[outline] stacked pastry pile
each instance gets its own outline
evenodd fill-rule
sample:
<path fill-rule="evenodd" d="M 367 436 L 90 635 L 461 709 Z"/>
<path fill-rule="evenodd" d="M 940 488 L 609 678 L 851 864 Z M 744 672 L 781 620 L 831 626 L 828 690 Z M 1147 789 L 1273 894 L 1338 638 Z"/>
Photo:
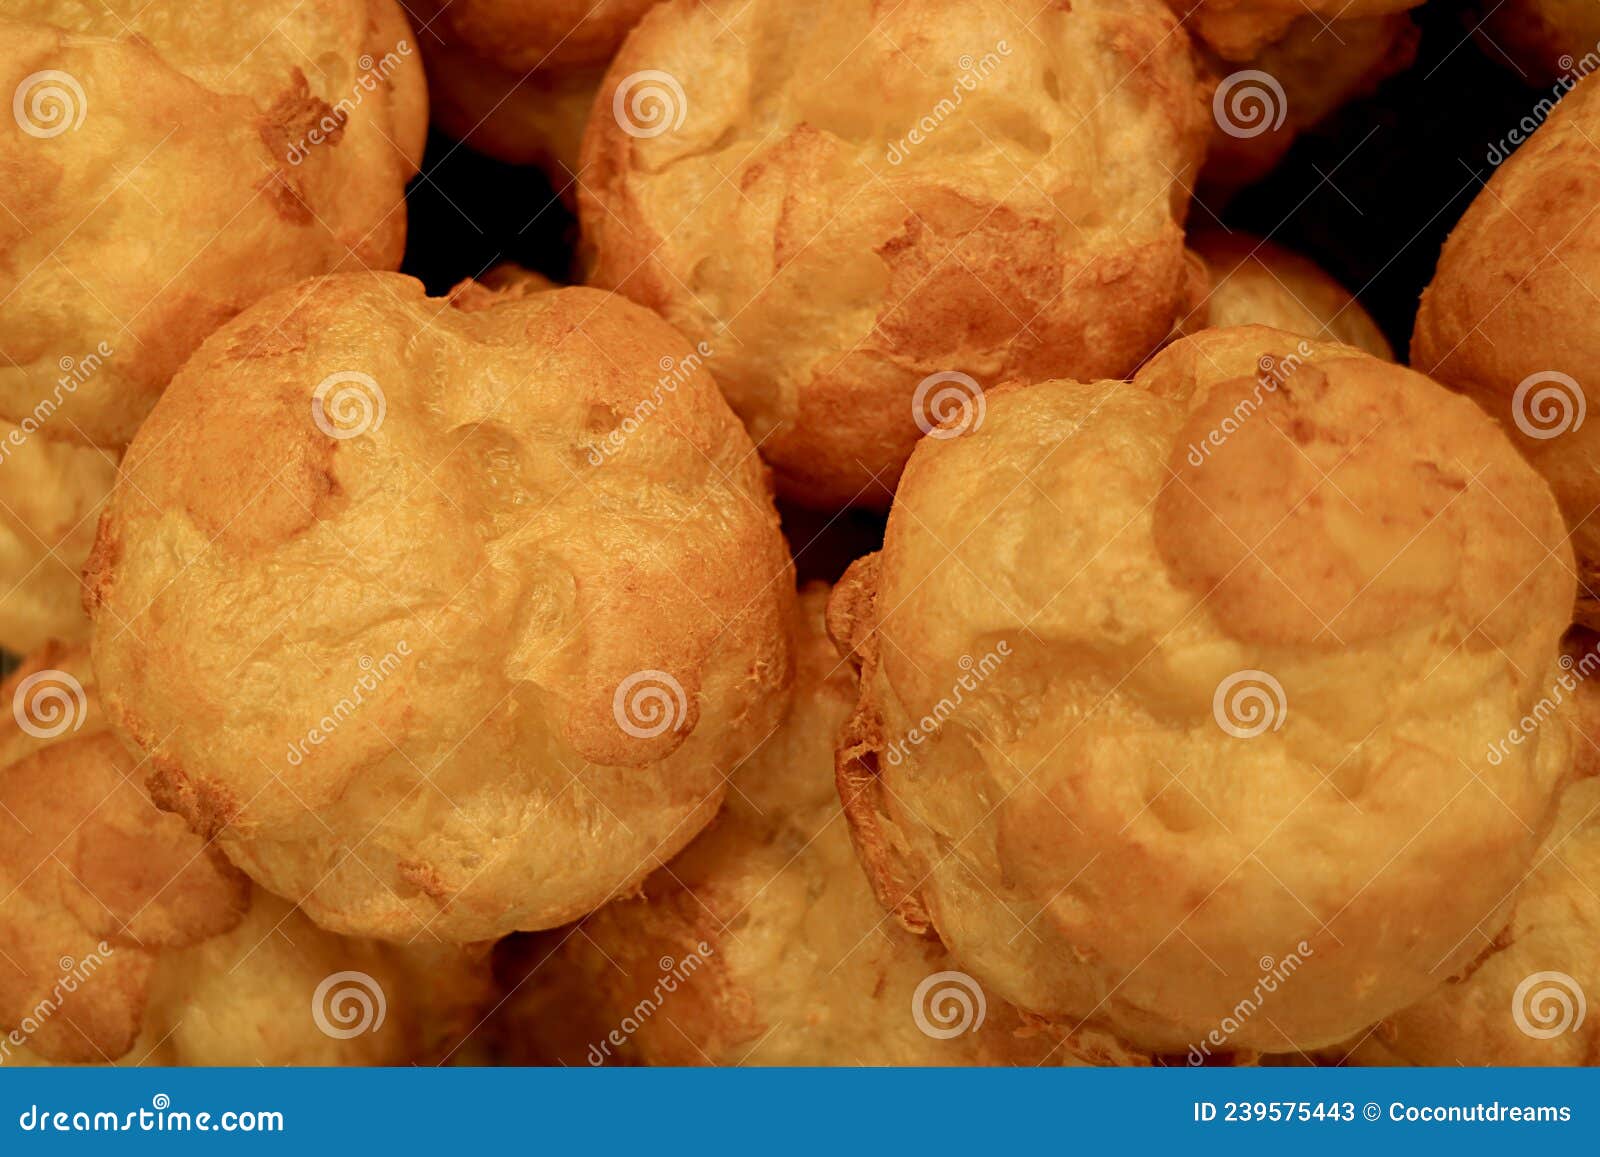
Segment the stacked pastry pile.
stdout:
<path fill-rule="evenodd" d="M 1600 1042 L 1584 993 L 1600 991 L 1600 706 L 1586 680 L 1600 668 L 1600 450 L 1580 380 L 1600 354 L 1600 88 L 1578 82 L 1466 210 L 1421 301 L 1407 367 L 1357 299 L 1305 256 L 1221 226 L 1212 209 L 1274 169 L 1300 135 L 1412 62 L 1416 0 L 905 0 L 453 0 L 11 2 L 0 23 L 13 120 L 1 129 L 0 644 L 17 656 L 0 722 L 0 1064 L 751 1064 L 1596 1063 Z M 569 287 L 505 264 L 434 296 L 405 274 L 406 184 L 421 166 L 429 103 L 442 131 L 509 164 L 541 166 L 577 219 Z M 1504 3 L 1482 33 L 1537 77 L 1597 36 L 1571 4 Z M 880 547 L 800 590 L 794 563 L 847 511 L 884 515 Z"/>

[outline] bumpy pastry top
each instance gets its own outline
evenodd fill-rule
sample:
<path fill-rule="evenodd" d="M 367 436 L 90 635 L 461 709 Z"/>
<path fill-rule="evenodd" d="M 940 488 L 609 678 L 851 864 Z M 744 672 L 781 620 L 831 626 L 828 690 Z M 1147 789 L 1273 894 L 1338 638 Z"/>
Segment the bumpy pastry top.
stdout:
<path fill-rule="evenodd" d="M 1218 89 L 1213 95 L 1214 132 L 1201 176 L 1209 191 L 1231 192 L 1265 177 L 1283 158 L 1298 136 L 1323 121 L 1344 105 L 1371 93 L 1384 80 L 1412 65 L 1420 32 L 1408 13 L 1400 12 L 1355 19 L 1326 20 L 1315 15 L 1298 18 L 1283 35 L 1247 61 L 1230 61 L 1205 53 L 1205 70 Z"/>
<path fill-rule="evenodd" d="M 0 171 L 6 172 L 8 214 L 0 214 L 0 254 L 18 281 L 0 312 L 0 419 L 38 421 L 50 437 L 124 445 L 172 375 L 210 330 L 269 291 L 341 267 L 391 267 L 399 263 L 405 235 L 404 185 L 420 160 L 426 124 L 426 95 L 409 28 L 395 0 L 270 0 L 242 5 L 215 0 L 120 0 L 91 4 L 46 0 L 13 0 L 0 23 L 0 88 L 17 94 L 17 113 L 0 132 Z M 113 351 L 89 374 L 82 363 L 103 345 Z"/>
<path fill-rule="evenodd" d="M 1528 82 L 1554 81 L 1574 74 L 1580 67 L 1584 76 L 1594 71 L 1593 54 L 1600 50 L 1600 7 L 1588 0 L 1479 0 L 1474 24 L 1480 36 L 1490 42 L 1485 55 L 1502 64 L 1509 58 Z"/>
<path fill-rule="evenodd" d="M 1120 376 L 1159 345 L 1191 294 L 1180 226 L 1211 120 L 1190 49 L 1159 0 L 1081 0 L 1047 7 L 1022 0 L 919 0 L 876 8 L 851 0 L 665 2 L 646 15 L 610 67 L 585 138 L 580 208 L 592 284 L 623 290 L 713 349 L 712 372 L 777 472 L 780 490 L 809 505 L 883 504 L 944 386 L 931 375 L 961 374 L 984 385 L 1063 374 Z"/>
<path fill-rule="evenodd" d="M 1402 11 L 1417 7 L 1423 0 L 1167 0 L 1169 7 L 1183 19 L 1184 28 L 1226 60 L 1241 61 L 1257 56 L 1266 47 L 1284 36 L 1295 22 L 1309 15 L 1325 22 L 1337 19 L 1341 21 Z"/>
<path fill-rule="evenodd" d="M 1556 793 L 1572 762 L 1563 731 L 1547 728 L 1494 763 L 1486 757 L 1553 678 L 1573 588 L 1560 516 L 1546 486 L 1477 407 L 1417 374 L 1348 348 L 1251 328 L 1206 331 L 1166 349 L 1130 384 L 1053 382 L 990 396 L 984 419 L 963 436 L 926 439 L 906 469 L 881 554 L 854 566 L 829 606 L 832 632 L 864 661 L 862 699 L 840 742 L 840 782 L 859 847 L 884 899 L 910 926 L 935 928 L 958 961 L 1002 997 L 1069 1025 L 1098 1022 L 1135 1046 L 1165 1052 L 1284 1051 L 1334 1043 L 1423 995 L 1475 951 L 1469 930 L 1494 921 L 1552 822 Z"/>
<path fill-rule="evenodd" d="M 488 995 L 489 974 L 483 954 L 440 945 L 399 948 L 325 933 L 283 901 L 256 888 L 177 817 L 157 810 L 139 786 L 143 766 L 112 736 L 100 706 L 87 649 L 50 646 L 33 655 L 0 690 L 0 935 L 9 963 L 0 976 L 0 1065 L 65 1063 L 218 1065 L 401 1064 L 438 1057 L 473 1024 Z M 373 1010 L 362 1026 L 362 999 Z"/>
<path fill-rule="evenodd" d="M 329 277 L 267 298 L 212 336 L 174 381 L 131 446 L 87 571 L 98 673 L 113 722 L 149 756 L 156 799 L 217 838 L 237 865 L 335 931 L 408 940 L 427 930 L 449 941 L 470 941 L 562 923 L 590 911 L 683 847 L 717 810 L 727 772 L 779 715 L 790 666 L 785 631 L 793 572 L 753 446 L 684 339 L 642 308 L 586 288 L 440 301 L 398 274 Z"/>
<path fill-rule="evenodd" d="M 1586 420 L 1589 395 L 1596 396 L 1593 369 L 1600 361 L 1600 326 L 1594 325 L 1596 300 L 1600 298 L 1600 219 L 1589 211 L 1600 187 L 1600 82 L 1591 76 L 1560 102 L 1547 122 L 1500 167 L 1449 236 L 1432 283 L 1423 294 L 1411 350 L 1412 364 L 1479 401 L 1547 478 L 1574 529 L 1573 540 L 1581 569 L 1580 618 L 1592 625 L 1600 620 L 1600 522 L 1590 517 L 1600 501 L 1600 420 Z"/>
<path fill-rule="evenodd" d="M 646 883 L 642 897 L 613 903 L 573 927 L 506 945 L 516 990 L 499 1026 L 507 1061 L 534 1064 L 907 1065 L 1041 1063 L 1084 1055 L 1023 1024 L 1017 1012 L 956 969 L 937 943 L 911 935 L 886 918 L 856 860 L 834 786 L 833 741 L 855 698 L 854 674 L 829 644 L 821 625 L 827 590 L 819 584 L 803 595 L 794 702 L 784 723 L 738 768 L 726 806 L 710 830 Z"/>
<path fill-rule="evenodd" d="M 49 440 L 39 433 L 0 421 L 0 646 L 20 655 L 34 651 L 50 640 L 79 641 L 87 638 L 89 622 L 83 611 L 80 574 L 92 544 L 98 517 L 115 479 L 117 454 L 102 449 Z"/>
<path fill-rule="evenodd" d="M 1214 328 L 1261 325 L 1313 338 L 1350 344 L 1385 360 L 1393 360 L 1393 351 L 1374 320 L 1348 291 L 1312 261 L 1271 242 L 1239 232 L 1206 231 L 1191 235 L 1190 246 L 1207 265 L 1211 286 L 1203 303 L 1184 325 L 1191 332 L 1199 321 Z"/>

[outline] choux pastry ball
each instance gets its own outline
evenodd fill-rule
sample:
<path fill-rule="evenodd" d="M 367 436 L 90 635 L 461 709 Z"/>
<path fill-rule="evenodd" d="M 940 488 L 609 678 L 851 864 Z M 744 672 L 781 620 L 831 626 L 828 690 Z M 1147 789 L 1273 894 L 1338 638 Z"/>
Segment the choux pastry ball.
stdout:
<path fill-rule="evenodd" d="M 12 0 L 0 21 L 0 87 L 14 94 L 13 115 L 0 129 L 0 161 L 9 212 L 0 214 L 0 252 L 11 275 L 0 314 L 0 419 L 15 424 L 37 423 L 48 437 L 118 448 L 127 443 L 170 378 L 206 335 L 253 301 L 307 277 L 342 269 L 395 268 L 407 234 L 404 187 L 420 162 L 426 125 L 426 91 L 411 31 L 397 0 L 108 0 L 91 4 L 54 0 Z"/>
<path fill-rule="evenodd" d="M 937 932 L 957 962 L 999 996 L 1067 1028 L 1100 1027 L 1139 1049 L 1192 1060 L 1330 1047 L 1438 988 L 1479 953 L 1472 929 L 1501 927 L 1574 769 L 1569 735 L 1554 725 L 1514 743 L 1504 741 L 1556 674 L 1573 588 L 1562 519 L 1547 486 L 1478 407 L 1417 374 L 1350 348 L 1263 328 L 1209 330 L 1170 346 L 1129 383 L 1051 382 L 992 394 L 981 419 L 920 443 L 897 494 L 882 552 L 856 564 L 831 598 L 830 629 L 862 666 L 861 699 L 839 742 L 839 784 L 860 854 L 881 898 L 908 928 Z M 1270 1002 L 1266 1016 L 1240 1015 L 1241 1001 Z"/>
<path fill-rule="evenodd" d="M 1386 361 L 1395 357 L 1380 328 L 1356 298 L 1314 262 L 1275 243 L 1240 232 L 1205 230 L 1191 234 L 1189 244 L 1206 268 L 1210 291 L 1182 327 L 1186 333 L 1200 329 L 1261 325 L 1317 339 L 1352 345 Z"/>
<path fill-rule="evenodd" d="M 775 472 L 780 494 L 808 507 L 885 506 L 916 439 L 981 386 L 1070 374 L 1091 378 L 1129 373 L 1160 344 L 1197 294 L 1181 231 L 1212 120 L 1192 49 L 1160 0 L 1082 0 L 1048 7 L 1020 0 L 914 0 L 879 11 L 850 0 L 671 0 L 647 12 L 608 70 L 584 138 L 579 208 L 589 284 L 626 293 L 714 352 L 707 365 Z"/>
<path fill-rule="evenodd" d="M 794 701 L 783 723 L 735 772 L 725 808 L 709 831 L 646 882 L 641 896 L 611 903 L 573 929 L 560 929 L 507 946 L 518 976 L 500 1030 L 509 1063 L 720 1065 L 952 1065 L 1068 1063 L 1094 1056 L 1095 1040 L 1060 1042 L 958 970 L 936 942 L 914 936 L 886 918 L 858 864 L 834 784 L 833 741 L 856 699 L 853 671 L 837 654 L 822 629 L 827 588 L 818 583 L 801 596 Z"/>
<path fill-rule="evenodd" d="M 1584 420 L 1595 388 L 1592 369 L 1600 360 L 1600 328 L 1593 324 L 1596 296 L 1600 289 L 1600 223 L 1589 210 L 1595 191 L 1600 190 L 1600 157 L 1593 145 L 1600 128 L 1600 84 L 1591 77 L 1559 103 L 1545 123 L 1496 170 L 1448 237 L 1433 279 L 1422 296 L 1411 346 L 1411 364 L 1471 397 L 1502 426 L 1521 451 L 1549 481 L 1569 521 L 1579 569 L 1578 618 L 1586 624 L 1600 626 L 1600 521 L 1592 517 L 1600 501 L 1600 423 Z"/>
<path fill-rule="evenodd" d="M 626 892 L 690 841 L 718 810 L 730 771 L 781 715 L 791 667 L 787 630 L 794 576 L 758 457 L 689 343 L 639 306 L 587 289 L 426 297 L 420 283 L 393 273 L 329 276 L 267 298 L 212 335 L 175 379 L 129 448 L 86 572 L 96 669 L 110 722 L 145 761 L 156 803 L 179 813 L 253 879 L 331 931 L 408 943 L 425 936 L 462 944 L 565 923 Z"/>
<path fill-rule="evenodd" d="M 0 1067 L 48 1064 L 193 1065 L 283 1065 L 402 1064 L 438 1058 L 476 1023 L 491 996 L 486 955 L 435 942 L 406 948 L 340 937 L 318 928 L 284 901 L 252 887 L 247 879 L 177 817 L 158 810 L 138 785 L 140 760 L 118 745 L 105 720 L 86 648 L 50 646 L 30 657 L 0 688 L 7 709 L 0 724 L 0 921 L 8 964 L 0 978 Z"/>

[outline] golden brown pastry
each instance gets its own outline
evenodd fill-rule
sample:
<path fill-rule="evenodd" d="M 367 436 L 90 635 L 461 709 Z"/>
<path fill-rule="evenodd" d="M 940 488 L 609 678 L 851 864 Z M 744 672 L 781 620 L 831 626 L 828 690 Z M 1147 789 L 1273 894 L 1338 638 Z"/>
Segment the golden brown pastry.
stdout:
<path fill-rule="evenodd" d="M 1168 5 L 1180 18 L 1189 33 L 1226 60 L 1245 61 L 1257 56 L 1271 44 L 1283 38 L 1294 24 L 1308 17 L 1322 23 L 1372 17 L 1411 9 L 1421 4 L 1423 0 L 1167 0 Z"/>
<path fill-rule="evenodd" d="M 1207 326 L 1218 328 L 1261 325 L 1313 338 L 1352 345 L 1385 360 L 1393 360 L 1393 353 L 1380 328 L 1358 301 L 1315 263 L 1276 244 L 1244 233 L 1215 230 L 1191 234 L 1190 246 L 1207 266 L 1211 287 L 1203 303 L 1185 323 L 1186 332 Z"/>
<path fill-rule="evenodd" d="M 1532 83 L 1553 82 L 1563 78 L 1569 83 L 1596 70 L 1596 53 L 1600 51 L 1600 7 L 1591 0 L 1504 0 L 1488 3 L 1479 1 L 1469 19 L 1485 43 L 1486 55 L 1501 63 L 1509 62 L 1524 79 Z"/>
<path fill-rule="evenodd" d="M 80 573 L 90 551 L 99 514 L 114 482 L 118 454 L 98 448 L 49 440 L 33 428 L 0 422 L 0 646 L 17 654 L 29 653 L 51 640 L 86 641 L 90 624 L 83 610 Z"/>
<path fill-rule="evenodd" d="M 916 0 L 875 9 L 852 0 L 674 0 L 647 13 L 612 64 L 585 136 L 580 211 L 592 285 L 622 290 L 713 350 L 707 364 L 776 472 L 780 492 L 807 506 L 884 505 L 916 439 L 955 408 L 978 409 L 981 391 L 1008 379 L 1123 375 L 1159 345 L 1194 293 L 1181 228 L 1211 118 L 1191 51 L 1160 0 L 1083 0 L 1045 7 L 1027 0 Z"/>
<path fill-rule="evenodd" d="M 1206 57 L 1207 71 L 1217 87 L 1213 95 L 1214 131 L 1200 179 L 1208 188 L 1229 193 L 1263 178 L 1283 159 L 1298 136 L 1322 122 L 1346 104 L 1371 94 L 1383 80 L 1409 67 L 1416 55 L 1419 30 L 1409 14 L 1399 12 L 1354 19 L 1325 20 L 1312 15 L 1296 20 L 1283 35 L 1247 61 L 1231 62 L 1211 54 Z"/>
<path fill-rule="evenodd" d="M 1377 1026 L 1350 1050 L 1349 1060 L 1365 1064 L 1568 1066 L 1600 1064 L 1600 948 L 1600 779 L 1589 778 L 1566 790 L 1555 827 L 1519 895 L 1512 921 L 1487 947 L 1476 933 L 1472 941 L 1482 955 L 1470 972 Z"/>
<path fill-rule="evenodd" d="M 1466 393 L 1496 419 L 1551 485 L 1569 521 L 1579 568 L 1578 619 L 1590 625 L 1600 624 L 1600 520 L 1592 516 L 1600 503 L 1600 422 L 1588 416 L 1587 394 L 1594 392 L 1593 367 L 1600 363 L 1600 329 L 1595 306 L 1600 297 L 1600 219 L 1589 211 L 1600 185 L 1600 158 L 1593 145 L 1600 132 L 1600 88 L 1591 77 L 1558 104 L 1551 118 L 1495 173 L 1446 241 L 1434 279 L 1423 295 L 1410 350 L 1415 367 Z"/>
<path fill-rule="evenodd" d="M 790 669 L 786 629 L 794 575 L 757 456 L 689 344 L 643 308 L 588 289 L 430 300 L 412 278 L 374 273 L 330 277 L 271 296 L 214 334 L 176 378 L 130 447 L 86 573 L 98 671 L 112 723 L 147 756 L 157 803 L 182 814 L 256 880 L 335 932 L 405 940 L 428 933 L 457 943 L 570 922 L 631 887 L 687 843 L 717 811 L 728 770 L 779 717 Z"/>
<path fill-rule="evenodd" d="M 0 260 L 7 272 L 0 312 L 0 419 L 38 422 L 47 437 L 125 445 L 171 376 L 208 333 L 257 298 L 308 276 L 345 268 L 397 266 L 405 239 L 404 185 L 420 161 L 426 125 L 426 94 L 409 27 L 396 0 L 262 0 L 244 5 L 214 0 L 11 0 L 0 23 L 0 88 L 14 94 L 12 122 L 0 136 L 8 212 L 0 215 Z M 81 372 L 91 351 L 112 349 L 92 373 Z M 68 359 L 79 368 L 62 378 Z"/>
<path fill-rule="evenodd" d="M 834 784 L 832 744 L 855 699 L 855 678 L 825 637 L 822 618 L 828 590 L 819 583 L 802 596 L 794 702 L 784 723 L 736 770 L 726 805 L 710 830 L 646 882 L 641 896 L 612 903 L 574 927 L 508 942 L 503 951 L 514 991 L 498 1022 L 504 1061 L 517 1064 L 808 1065 L 936 1065 L 1060 1063 L 1087 1055 L 1088 1042 L 1060 1045 L 957 968 L 936 942 L 911 935 L 885 918 L 855 857 Z"/>
<path fill-rule="evenodd" d="M 983 426 L 960 437 L 923 441 L 906 470 L 881 553 L 856 564 L 831 599 L 831 632 L 863 662 L 861 700 L 839 743 L 840 788 L 862 857 L 884 902 L 910 927 L 937 930 L 957 961 L 996 995 L 1067 1026 L 1098 1025 L 1152 1052 L 1302 1051 L 1335 1043 L 1421 997 L 1478 951 L 1467 933 L 1504 909 L 1553 819 L 1557 792 L 1572 772 L 1571 742 L 1560 728 L 1545 728 L 1495 762 L 1485 754 L 1530 708 L 1554 675 L 1573 585 L 1560 516 L 1547 487 L 1477 407 L 1417 374 L 1352 349 L 1262 328 L 1205 331 L 1170 346 L 1129 384 L 1054 382 L 992 395 Z"/>
<path fill-rule="evenodd" d="M 435 120 L 447 133 L 491 156 L 515 164 L 537 164 L 546 170 L 555 188 L 570 198 L 580 174 L 579 149 L 583 131 L 607 65 L 628 32 L 655 0 L 426 0 L 412 9 L 429 30 L 423 44 Z"/>
<path fill-rule="evenodd" d="M 0 1065 L 54 1063 L 226 1065 L 397 1064 L 434 1059 L 471 1027 L 489 992 L 485 955 L 442 945 L 399 947 L 342 938 L 318 929 L 285 902 L 258 889 L 178 818 L 158 811 L 139 786 L 142 762 L 124 750 L 106 725 L 85 649 L 50 645 L 27 661 L 0 689 L 6 710 L 0 718 L 0 936 L 8 965 L 0 971 Z"/>

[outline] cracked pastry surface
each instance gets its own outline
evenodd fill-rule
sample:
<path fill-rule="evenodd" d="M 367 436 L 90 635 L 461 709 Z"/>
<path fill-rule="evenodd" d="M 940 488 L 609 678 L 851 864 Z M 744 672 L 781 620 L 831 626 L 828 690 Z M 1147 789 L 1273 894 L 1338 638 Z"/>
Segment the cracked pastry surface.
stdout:
<path fill-rule="evenodd" d="M 487 960 L 453 946 L 401 947 L 353 940 L 321 931 L 281 900 L 258 889 L 176 816 L 158 811 L 141 787 L 144 762 L 126 752 L 106 725 L 85 647 L 50 645 L 30 657 L 0 688 L 7 709 L 0 721 L 0 932 L 8 963 L 0 973 L 0 1064 L 394 1064 L 429 1059 L 466 1031 L 488 992 Z M 344 970 L 360 970 L 371 1000 L 382 993 L 387 1015 L 365 1032 L 334 1035 L 354 1025 L 351 1009 L 329 1002 L 322 1031 L 310 1010 L 321 981 Z"/>
<path fill-rule="evenodd" d="M 909 927 L 937 930 L 956 960 L 1005 999 L 1060 1023 L 1101 1025 L 1137 1048 L 1176 1053 L 1209 1039 L 1264 974 L 1294 957 L 1293 978 L 1226 1036 L 1229 1050 L 1271 1052 L 1331 1045 L 1421 997 L 1477 950 L 1467 933 L 1500 917 L 1554 817 L 1556 795 L 1573 768 L 1568 736 L 1552 727 L 1491 766 L 1484 752 L 1531 707 L 1556 668 L 1573 586 L 1561 518 L 1547 487 L 1475 405 L 1417 374 L 1346 347 L 1256 327 L 1202 332 L 1164 350 L 1131 384 L 1054 382 L 992 394 L 983 421 L 961 436 L 924 440 L 906 471 L 881 553 L 857 563 L 832 596 L 830 629 L 863 663 L 861 699 L 839 742 L 839 783 L 860 852 L 883 900 Z"/>
<path fill-rule="evenodd" d="M 211 0 L 115 0 L 89 5 L 61 0 L 14 0 L 0 23 L 0 84 L 17 93 L 19 113 L 0 133 L 0 158 L 10 211 L 0 223 L 0 261 L 13 270 L 19 287 L 0 307 L 0 419 L 38 419 L 48 436 L 118 447 L 126 443 L 168 380 L 208 333 L 254 300 L 303 278 L 344 268 L 398 266 L 405 237 L 404 186 L 420 161 L 426 127 L 426 94 L 409 27 L 396 0 L 276 0 L 240 5 Z M 104 343 L 113 350 L 91 374 L 62 376 L 63 359 L 82 361 Z"/>
<path fill-rule="evenodd" d="M 422 932 L 464 943 L 571 921 L 636 883 L 695 836 L 721 803 L 727 771 L 780 714 L 790 667 L 785 627 L 794 576 L 759 461 L 742 429 L 684 339 L 642 308 L 586 288 L 428 298 L 412 278 L 376 273 L 330 277 L 268 298 L 213 335 L 176 378 L 130 448 L 86 574 L 98 672 L 112 723 L 149 757 L 155 798 L 210 835 L 253 878 L 335 932 L 408 940 Z"/>
<path fill-rule="evenodd" d="M 52 639 L 71 642 L 86 640 L 90 623 L 83 610 L 80 574 L 91 548 L 98 516 L 114 482 L 118 454 L 98 448 L 48 440 L 36 431 L 0 422 L 0 646 L 20 655 L 31 652 Z"/>
<path fill-rule="evenodd" d="M 1587 625 L 1599 624 L 1600 521 L 1592 517 L 1600 501 L 1600 422 L 1585 420 L 1592 367 L 1600 362 L 1600 327 L 1594 323 L 1594 304 L 1600 292 L 1600 224 L 1589 211 L 1600 182 L 1600 88 L 1591 76 L 1559 102 L 1549 120 L 1497 170 L 1447 238 L 1433 280 L 1423 294 L 1410 350 L 1413 365 L 1468 395 L 1498 421 L 1526 457 L 1548 479 L 1570 523 L 1579 567 L 1578 618 Z"/>
<path fill-rule="evenodd" d="M 810 506 L 884 505 L 918 435 L 918 388 L 930 375 L 957 372 L 989 387 L 1009 378 L 1124 375 L 1159 345 L 1194 293 L 1181 228 L 1211 119 L 1191 48 L 1157 0 L 1080 0 L 1042 10 L 1024 0 L 921 0 L 876 10 L 847 0 L 737 3 L 663 3 L 645 15 L 612 64 L 595 107 L 620 107 L 619 115 L 591 117 L 584 143 L 579 207 L 590 283 L 623 291 L 714 350 L 710 369 L 776 472 L 780 493 Z"/>
<path fill-rule="evenodd" d="M 1375 321 L 1349 292 L 1314 262 L 1277 244 L 1243 233 L 1216 230 L 1191 233 L 1189 245 L 1208 269 L 1210 288 L 1201 307 L 1184 323 L 1187 332 L 1199 321 L 1214 328 L 1260 325 L 1310 337 L 1354 346 L 1384 360 L 1393 360 L 1393 351 Z"/>
<path fill-rule="evenodd" d="M 1090 1041 L 1061 1044 L 965 976 L 951 975 L 954 965 L 937 942 L 914 936 L 886 919 L 856 859 L 834 785 L 832 741 L 854 702 L 856 682 L 823 633 L 826 587 L 816 584 L 802 595 L 794 699 L 787 718 L 739 768 L 720 817 L 686 851 L 645 883 L 641 896 L 612 903 L 572 929 L 560 929 L 503 946 L 515 987 L 498 1029 L 504 1061 L 517 1064 L 800 1065 L 932 1065 L 1061 1063 L 1095 1055 Z M 643 1007 L 635 1032 L 610 1035 Z"/>

